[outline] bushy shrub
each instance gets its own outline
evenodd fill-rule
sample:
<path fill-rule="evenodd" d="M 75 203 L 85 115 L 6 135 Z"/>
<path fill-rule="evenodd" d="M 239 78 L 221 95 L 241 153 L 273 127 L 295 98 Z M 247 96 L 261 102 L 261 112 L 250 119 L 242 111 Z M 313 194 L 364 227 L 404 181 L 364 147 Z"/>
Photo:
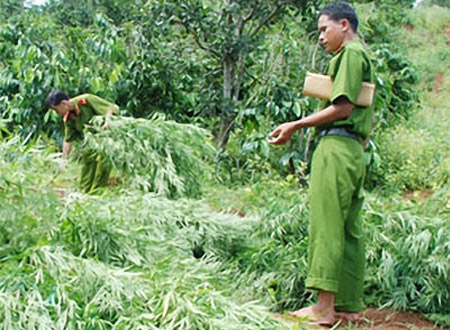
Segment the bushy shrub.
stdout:
<path fill-rule="evenodd" d="M 432 94 L 426 97 L 427 106 L 422 110 L 414 115 L 409 122 L 381 133 L 377 136 L 378 148 L 377 152 L 380 158 L 377 167 L 372 168 L 371 179 L 376 178 L 371 183 L 380 191 L 390 194 L 394 191 L 411 191 L 436 190 L 444 186 L 448 183 L 450 175 L 450 149 L 447 142 L 450 137 L 448 129 L 448 119 L 445 114 L 447 110 L 441 105 L 445 103 L 446 94 L 438 95 Z"/>
<path fill-rule="evenodd" d="M 443 186 L 448 180 L 450 176 L 449 160 L 445 158 L 445 154 L 441 150 L 446 148 L 445 143 L 445 137 L 433 136 L 433 134 L 424 130 L 410 129 L 403 127 L 399 127 L 388 132 L 381 136 L 379 141 L 380 147 L 379 151 L 381 159 L 379 168 L 376 171 L 379 178 L 378 182 L 383 189 L 387 192 L 392 191 L 418 191 L 430 189 L 433 190 Z"/>

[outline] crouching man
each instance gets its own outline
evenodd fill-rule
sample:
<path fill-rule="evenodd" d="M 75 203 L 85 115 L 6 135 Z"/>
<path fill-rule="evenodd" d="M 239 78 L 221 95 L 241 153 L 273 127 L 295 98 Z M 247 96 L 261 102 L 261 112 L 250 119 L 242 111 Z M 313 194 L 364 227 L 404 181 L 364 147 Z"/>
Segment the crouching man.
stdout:
<path fill-rule="evenodd" d="M 117 114 L 119 109 L 117 105 L 91 94 L 84 94 L 71 98 L 66 94 L 59 90 L 51 92 L 48 96 L 46 102 L 47 107 L 53 109 L 57 114 L 63 118 L 65 131 L 64 135 L 63 152 L 62 158 L 67 160 L 72 148 L 72 142 L 79 140 L 83 140 L 86 126 L 94 116 L 100 115 L 105 117 L 104 130 L 108 127 L 110 118 L 113 114 Z M 81 161 L 82 167 L 81 172 L 80 187 L 84 193 L 93 193 L 97 192 L 99 188 L 107 185 L 109 176 L 112 168 L 101 156 L 97 155 L 91 149 L 87 149 L 82 152 Z"/>

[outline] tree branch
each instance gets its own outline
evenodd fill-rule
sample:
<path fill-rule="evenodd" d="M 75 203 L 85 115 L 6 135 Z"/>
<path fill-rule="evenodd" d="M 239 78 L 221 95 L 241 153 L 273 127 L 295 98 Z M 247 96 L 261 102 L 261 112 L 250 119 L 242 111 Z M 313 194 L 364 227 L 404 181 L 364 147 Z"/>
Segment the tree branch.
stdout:
<path fill-rule="evenodd" d="M 189 34 L 191 34 L 194 39 L 195 43 L 197 44 L 199 48 L 212 54 L 219 58 L 221 57 L 220 53 L 215 50 L 215 49 L 207 47 L 208 46 L 203 45 L 197 33 L 192 29 L 184 22 L 179 20 L 174 20 L 174 23 L 183 26 Z"/>
<path fill-rule="evenodd" d="M 243 19 L 244 23 L 250 20 L 250 18 L 251 20 L 254 14 L 254 10 L 252 7 L 252 9 L 249 13 L 249 14 L 243 17 Z"/>
<path fill-rule="evenodd" d="M 284 1 L 277 5 L 272 11 L 272 12 L 263 19 L 258 26 L 250 35 L 252 37 L 254 37 L 270 20 L 277 15 L 280 11 L 285 5 L 289 4 L 289 1 Z"/>

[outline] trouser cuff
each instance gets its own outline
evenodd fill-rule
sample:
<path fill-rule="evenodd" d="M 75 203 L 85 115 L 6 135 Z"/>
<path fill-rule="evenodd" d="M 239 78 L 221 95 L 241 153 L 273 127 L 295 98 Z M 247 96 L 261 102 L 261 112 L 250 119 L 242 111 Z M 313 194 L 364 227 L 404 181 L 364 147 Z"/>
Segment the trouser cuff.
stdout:
<path fill-rule="evenodd" d="M 338 282 L 333 280 L 329 280 L 320 278 L 314 278 L 308 277 L 306 280 L 305 285 L 307 289 L 319 290 L 324 291 L 332 292 L 336 293 L 338 290 Z"/>

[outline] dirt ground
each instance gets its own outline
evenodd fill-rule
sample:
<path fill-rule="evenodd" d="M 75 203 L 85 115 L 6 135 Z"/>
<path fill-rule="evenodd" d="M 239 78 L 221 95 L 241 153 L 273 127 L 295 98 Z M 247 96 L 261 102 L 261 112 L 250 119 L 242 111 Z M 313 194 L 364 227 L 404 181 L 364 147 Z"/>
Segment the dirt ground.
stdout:
<path fill-rule="evenodd" d="M 371 308 L 366 310 L 363 315 L 363 317 L 357 324 L 347 325 L 351 329 L 370 329 L 385 330 L 426 329 L 444 330 L 445 328 L 435 327 L 433 322 L 427 321 L 416 314 L 395 312 L 391 310 L 387 309 L 380 310 Z M 343 324 L 340 328 L 347 326 Z"/>
<path fill-rule="evenodd" d="M 418 314 L 395 312 L 389 309 L 378 310 L 380 309 L 369 308 L 364 312 L 361 320 L 354 323 L 348 323 L 339 321 L 331 328 L 333 330 L 338 329 L 342 330 L 346 329 L 351 330 L 423 330 L 427 329 L 444 330 L 449 330 L 449 328 L 436 327 L 433 322 L 428 321 L 422 318 Z M 305 326 L 298 322 L 298 326 L 302 328 L 319 329 L 331 329 L 327 328 L 318 326 Z M 290 321 L 292 321 L 292 317 L 278 314 L 275 317 Z"/>

